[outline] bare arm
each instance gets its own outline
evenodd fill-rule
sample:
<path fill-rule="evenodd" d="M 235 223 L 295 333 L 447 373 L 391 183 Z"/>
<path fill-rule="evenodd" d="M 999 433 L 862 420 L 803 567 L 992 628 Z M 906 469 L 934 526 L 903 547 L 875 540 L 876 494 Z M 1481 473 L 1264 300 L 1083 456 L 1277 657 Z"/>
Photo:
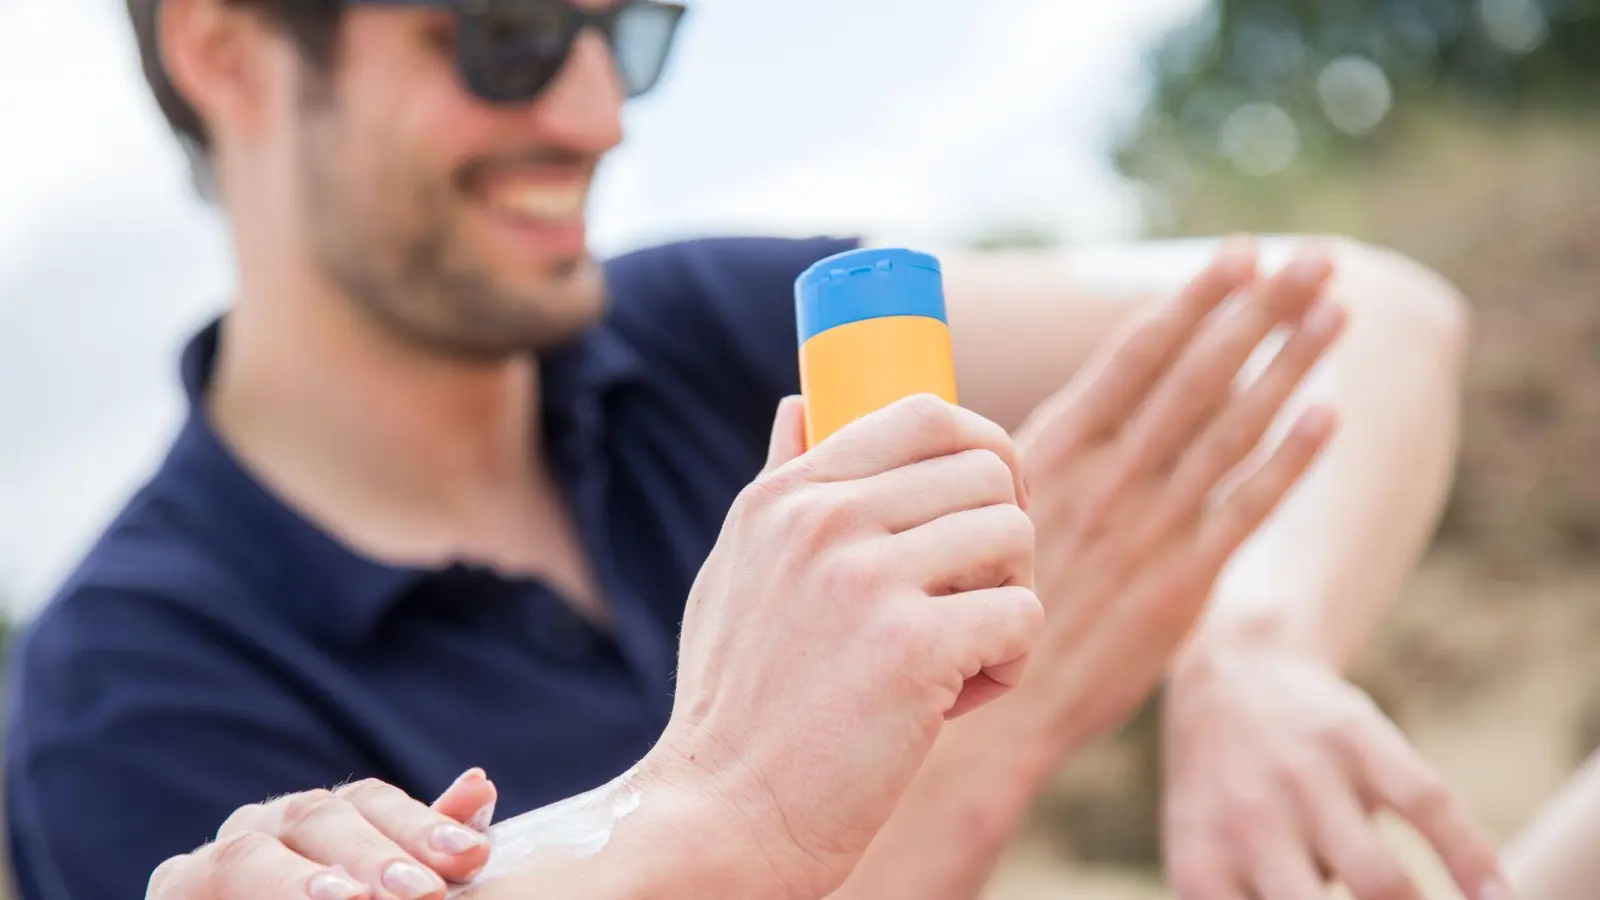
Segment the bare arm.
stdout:
<path fill-rule="evenodd" d="M 1600 857 L 1594 850 L 1600 843 L 1600 753 L 1597 753 L 1570 779 L 1530 825 L 1519 834 L 1503 855 L 1510 882 L 1521 900 L 1588 900 L 1595 895 L 1595 885 L 1600 884 Z"/>
<path fill-rule="evenodd" d="M 493 850 L 485 869 L 468 885 L 449 894 L 455 900 L 522 900 L 529 897 L 581 897 L 587 900 L 693 900 L 722 895 L 777 900 L 794 896 L 737 824 L 726 803 L 715 803 L 703 792 L 667 780 L 626 776 L 593 791 L 501 823 L 487 832 Z"/>
<path fill-rule="evenodd" d="M 1458 379 L 1466 332 L 1464 306 L 1448 285 L 1412 263 L 1361 244 L 1328 240 L 1336 271 L 1327 293 L 1347 311 L 1349 324 L 1341 340 L 1279 417 L 1286 424 L 1316 402 L 1336 409 L 1341 429 L 1309 477 L 1228 567 L 1191 655 L 1246 635 L 1278 641 L 1296 655 L 1343 667 L 1377 622 L 1433 528 L 1450 476 L 1455 444 Z M 1009 428 L 1017 428 L 1037 405 L 1076 373 L 1093 350 L 1149 303 L 1174 292 L 1216 252 L 1213 241 L 1179 241 L 1044 253 L 942 256 L 963 403 Z M 949 730 L 840 897 L 972 897 L 978 893 L 1050 772 L 1083 739 L 1070 736 L 1035 740 L 1041 729 L 1016 696 Z M 1288 258 L 1294 242 L 1280 238 L 1263 243 L 1263 265 L 1270 272 Z M 1050 552 L 1048 537 L 1040 532 L 1040 559 Z"/>

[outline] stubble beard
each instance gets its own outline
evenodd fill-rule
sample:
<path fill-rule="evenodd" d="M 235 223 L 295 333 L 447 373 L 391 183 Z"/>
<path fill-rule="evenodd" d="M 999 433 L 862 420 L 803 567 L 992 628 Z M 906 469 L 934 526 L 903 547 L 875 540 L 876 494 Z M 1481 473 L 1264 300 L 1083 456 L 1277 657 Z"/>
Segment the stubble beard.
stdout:
<path fill-rule="evenodd" d="M 371 166 L 363 172 L 341 172 L 342 150 L 350 142 L 331 99 L 320 93 L 306 95 L 300 159 L 311 258 L 324 275 L 367 319 L 402 342 L 430 355 L 478 364 L 496 364 L 518 355 L 537 353 L 569 341 L 590 324 L 590 315 L 558 312 L 573 303 L 559 293 L 583 289 L 585 270 L 597 266 L 589 255 L 557 262 L 548 269 L 549 288 L 514 292 L 497 283 L 486 266 L 471 261 L 450 227 L 454 181 L 427 177 L 396 154 L 381 160 L 367 154 Z M 586 297 L 578 306 L 599 311 L 600 297 Z M 597 272 L 591 289 L 599 292 Z"/>

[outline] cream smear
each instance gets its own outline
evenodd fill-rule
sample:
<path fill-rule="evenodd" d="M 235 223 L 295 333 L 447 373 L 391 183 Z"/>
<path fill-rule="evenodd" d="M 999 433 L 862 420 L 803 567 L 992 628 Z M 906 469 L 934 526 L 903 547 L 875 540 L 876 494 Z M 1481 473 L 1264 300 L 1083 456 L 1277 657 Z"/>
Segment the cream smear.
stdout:
<path fill-rule="evenodd" d="M 491 854 L 487 865 L 472 882 L 453 888 L 449 897 L 458 897 L 487 881 L 515 872 L 534 854 L 552 849 L 564 851 L 579 857 L 589 857 L 601 852 L 609 842 L 618 823 L 637 810 L 642 802 L 642 793 L 632 783 L 633 769 L 616 779 L 583 794 L 537 809 L 490 827 L 485 833 L 490 842 Z"/>

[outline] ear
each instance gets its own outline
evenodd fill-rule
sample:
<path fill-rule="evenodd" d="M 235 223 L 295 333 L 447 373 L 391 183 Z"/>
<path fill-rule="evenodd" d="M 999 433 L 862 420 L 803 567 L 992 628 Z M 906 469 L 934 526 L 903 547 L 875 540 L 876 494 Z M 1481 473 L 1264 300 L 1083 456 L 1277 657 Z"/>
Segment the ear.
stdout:
<path fill-rule="evenodd" d="M 247 5 L 220 0 L 163 0 L 157 30 L 163 63 L 176 92 L 195 110 L 213 138 L 255 128 L 263 120 L 272 64 L 272 39 L 259 15 L 248 10 Z"/>

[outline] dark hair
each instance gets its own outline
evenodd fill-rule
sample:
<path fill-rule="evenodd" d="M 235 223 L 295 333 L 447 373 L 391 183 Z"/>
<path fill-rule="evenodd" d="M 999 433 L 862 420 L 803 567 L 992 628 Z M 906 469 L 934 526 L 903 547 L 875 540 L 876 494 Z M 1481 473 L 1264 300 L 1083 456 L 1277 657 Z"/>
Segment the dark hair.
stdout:
<path fill-rule="evenodd" d="M 189 155 L 198 180 L 209 159 L 210 137 L 200 116 L 176 89 L 163 64 L 159 35 L 159 17 L 162 0 L 126 0 L 144 76 L 163 115 Z M 342 5 L 341 0 L 219 0 L 227 4 L 250 8 L 259 13 L 265 24 L 278 30 L 292 40 L 302 58 L 316 70 L 325 72 L 332 64 L 337 42 Z"/>

